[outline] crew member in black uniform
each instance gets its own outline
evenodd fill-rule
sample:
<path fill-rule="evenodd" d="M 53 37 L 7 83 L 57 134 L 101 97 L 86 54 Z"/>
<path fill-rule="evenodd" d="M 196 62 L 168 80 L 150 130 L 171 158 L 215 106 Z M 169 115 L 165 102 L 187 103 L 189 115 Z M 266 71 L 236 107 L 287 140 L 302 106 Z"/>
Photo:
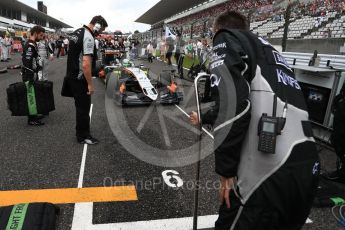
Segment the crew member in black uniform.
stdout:
<path fill-rule="evenodd" d="M 61 53 L 61 49 L 64 47 L 61 47 L 65 44 L 63 42 L 63 38 L 61 35 L 58 40 L 56 42 L 57 54 L 57 58 L 59 58 Z"/>
<path fill-rule="evenodd" d="M 76 110 L 76 131 L 77 141 L 82 144 L 96 144 L 100 142 L 91 136 L 90 131 L 90 119 L 89 115 L 91 103 L 91 96 L 94 92 L 94 86 L 92 78 L 92 68 L 95 68 L 96 58 L 96 51 L 94 38 L 105 29 L 108 25 L 105 19 L 101 16 L 95 16 L 91 21 L 89 25 L 76 30 L 70 37 L 67 64 L 67 69 L 66 78 L 68 79 L 66 84 L 74 98 Z"/>
<path fill-rule="evenodd" d="M 39 60 L 40 58 L 38 54 L 38 49 L 36 43 L 43 39 L 45 35 L 45 30 L 43 27 L 39 26 L 34 26 L 30 31 L 30 37 L 26 44 L 25 44 L 22 55 L 22 64 L 23 62 L 22 71 L 22 78 L 23 82 L 27 82 L 28 81 L 33 82 L 38 80 L 38 75 L 37 77 L 38 72 L 43 68 L 39 65 Z M 40 126 L 45 124 L 39 119 L 43 118 L 43 116 L 39 115 L 29 115 L 28 118 L 28 124 L 34 126 Z"/>
<path fill-rule="evenodd" d="M 289 230 L 301 229 L 309 214 L 317 186 L 317 180 L 320 166 L 312 133 L 305 102 L 301 89 L 291 69 L 283 56 L 267 41 L 249 32 L 249 24 L 246 18 L 238 12 L 229 11 L 222 14 L 215 20 L 214 27 L 213 54 L 210 64 L 211 80 L 211 96 L 215 103 L 209 111 L 201 117 L 201 122 L 213 125 L 215 141 L 215 156 L 216 172 L 221 176 L 221 185 L 220 194 L 222 202 L 219 212 L 219 217 L 215 225 L 215 230 L 276 230 L 280 229 Z M 194 125 L 199 123 L 197 115 L 194 111 L 191 115 L 191 121 Z"/>

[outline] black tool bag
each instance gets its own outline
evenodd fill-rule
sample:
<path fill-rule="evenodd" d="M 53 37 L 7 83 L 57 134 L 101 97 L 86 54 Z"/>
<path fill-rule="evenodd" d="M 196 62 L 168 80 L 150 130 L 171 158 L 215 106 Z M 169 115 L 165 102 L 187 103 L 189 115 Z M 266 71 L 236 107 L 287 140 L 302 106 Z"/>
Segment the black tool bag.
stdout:
<path fill-rule="evenodd" d="M 53 82 L 49 81 L 38 81 L 34 83 L 36 98 L 36 99 L 38 114 L 42 114 L 44 115 L 49 113 L 50 112 L 55 110 L 54 96 L 53 91 Z"/>
<path fill-rule="evenodd" d="M 0 207 L 0 230 L 52 230 L 56 229 L 56 221 L 59 210 L 55 205 L 48 203 L 31 203 L 29 204 L 19 204 L 14 206 Z"/>
<path fill-rule="evenodd" d="M 26 86 L 24 82 L 20 82 L 9 85 L 7 89 L 7 95 L 8 109 L 12 112 L 12 116 L 21 116 L 36 115 L 34 114 L 30 114 L 28 107 L 27 90 Z M 41 114 L 46 115 L 50 112 L 55 110 L 54 98 L 53 91 L 53 83 L 49 81 L 37 81 L 32 83 L 34 87 L 35 97 L 36 100 L 37 114 Z"/>

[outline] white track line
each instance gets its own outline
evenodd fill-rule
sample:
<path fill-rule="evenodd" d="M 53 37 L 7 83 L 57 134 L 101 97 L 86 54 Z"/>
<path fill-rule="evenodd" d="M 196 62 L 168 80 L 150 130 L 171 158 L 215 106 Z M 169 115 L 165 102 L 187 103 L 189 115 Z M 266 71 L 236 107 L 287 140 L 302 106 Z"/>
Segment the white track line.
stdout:
<path fill-rule="evenodd" d="M 183 110 L 182 108 L 177 105 L 175 105 L 181 112 L 189 118 L 190 118 L 190 115 Z"/>
<path fill-rule="evenodd" d="M 171 147 L 171 144 L 169 136 L 166 125 L 164 120 L 163 113 L 164 115 L 164 110 L 160 108 L 162 107 L 157 107 L 157 110 L 160 124 L 162 132 L 163 132 L 163 138 L 164 136 L 165 143 L 167 147 Z"/>
<path fill-rule="evenodd" d="M 214 139 L 214 137 L 209 131 L 204 128 L 201 129 L 212 139 Z M 190 118 L 190 115 L 187 113 L 181 108 L 177 105 L 175 105 L 181 112 L 189 118 Z"/>
<path fill-rule="evenodd" d="M 73 217 L 71 230 L 84 230 L 88 229 L 87 225 L 88 226 L 92 225 L 92 215 L 93 211 L 92 210 L 93 204 L 91 203 L 76 203 L 74 208 L 74 212 Z M 85 169 L 86 158 L 88 145 L 84 143 L 82 159 L 79 177 L 78 184 L 78 188 L 82 188 L 83 186 L 83 181 Z M 90 124 L 91 122 L 93 107 L 93 103 L 92 105 L 91 103 L 89 117 L 90 115 Z M 90 208 L 89 208 L 91 205 L 91 212 L 89 212 Z"/>
<path fill-rule="evenodd" d="M 129 230 L 138 230 L 136 229 L 145 230 L 188 230 L 192 229 L 193 219 L 192 217 L 176 218 L 167 219 L 151 220 L 117 223 L 100 224 L 94 225 L 92 223 L 93 203 L 79 203 L 81 204 L 76 204 L 75 213 L 78 213 L 78 218 L 74 218 L 72 228 L 72 230 Z M 198 229 L 203 229 L 210 228 L 214 227 L 214 224 L 218 217 L 218 215 L 210 215 L 206 216 L 198 216 Z"/>
<path fill-rule="evenodd" d="M 84 144 L 84 146 L 83 150 L 81 166 L 80 171 L 78 183 L 78 188 L 82 188 L 83 184 L 83 181 L 85 169 L 86 158 L 88 145 L 86 144 Z M 92 112 L 93 108 L 93 104 L 91 104 L 89 115 L 90 117 L 90 124 L 91 122 Z"/>
<path fill-rule="evenodd" d="M 126 230 L 136 230 L 134 229 L 147 230 L 190 230 L 192 229 L 193 221 L 193 217 L 187 217 L 183 218 L 173 218 L 169 219 L 153 220 L 133 222 L 121 223 L 93 225 L 92 230 L 113 230 L 117 229 Z M 207 216 L 198 216 L 198 229 L 203 229 L 210 228 L 214 227 L 214 224 L 218 217 L 218 215 L 211 215 Z"/>
<path fill-rule="evenodd" d="M 92 225 L 93 213 L 93 203 L 76 203 L 74 209 L 73 219 L 72 224 L 71 230 L 86 230 L 91 229 Z"/>

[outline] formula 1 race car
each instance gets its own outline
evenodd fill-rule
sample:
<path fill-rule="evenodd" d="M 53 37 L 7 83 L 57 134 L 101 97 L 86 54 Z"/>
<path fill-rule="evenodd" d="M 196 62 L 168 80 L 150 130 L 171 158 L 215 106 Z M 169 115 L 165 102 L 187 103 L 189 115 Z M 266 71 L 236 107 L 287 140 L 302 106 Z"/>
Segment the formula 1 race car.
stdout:
<path fill-rule="evenodd" d="M 178 92 L 177 85 L 173 79 L 173 75 L 171 71 L 163 71 L 157 79 L 152 79 L 149 74 L 149 69 L 142 66 L 134 66 L 133 63 L 128 64 L 126 60 L 124 60 L 122 66 L 107 66 L 109 73 L 107 74 L 106 81 L 107 92 L 111 92 L 116 104 L 121 105 L 144 105 L 156 102 L 160 104 L 179 104 L 179 102 L 183 100 L 183 96 L 182 92 Z"/>

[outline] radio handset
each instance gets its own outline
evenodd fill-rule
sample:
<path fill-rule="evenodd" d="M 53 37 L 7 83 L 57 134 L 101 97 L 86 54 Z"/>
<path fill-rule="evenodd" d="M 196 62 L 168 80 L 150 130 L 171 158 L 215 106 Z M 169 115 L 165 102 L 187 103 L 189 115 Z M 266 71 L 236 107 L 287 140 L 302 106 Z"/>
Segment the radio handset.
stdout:
<path fill-rule="evenodd" d="M 287 105 L 287 101 L 285 104 L 282 117 L 276 117 L 277 103 L 277 97 L 275 94 L 274 99 L 273 111 L 272 116 L 268 116 L 267 113 L 263 113 L 259 121 L 258 128 L 258 133 L 259 139 L 258 150 L 264 153 L 273 154 L 275 153 L 277 136 L 280 135 L 285 126 L 286 121 Z"/>

